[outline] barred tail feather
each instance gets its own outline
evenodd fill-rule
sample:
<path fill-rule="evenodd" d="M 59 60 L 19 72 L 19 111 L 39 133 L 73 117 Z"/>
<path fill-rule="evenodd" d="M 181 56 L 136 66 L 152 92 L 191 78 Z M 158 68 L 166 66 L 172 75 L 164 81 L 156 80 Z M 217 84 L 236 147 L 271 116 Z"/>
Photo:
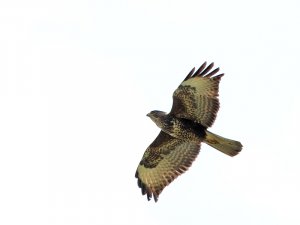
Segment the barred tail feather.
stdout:
<path fill-rule="evenodd" d="M 206 130 L 206 136 L 204 140 L 204 144 L 205 143 L 218 150 L 230 156 L 234 156 L 238 154 L 242 149 L 243 146 L 242 145 L 240 142 L 225 138 L 218 135 L 212 133 Z"/>

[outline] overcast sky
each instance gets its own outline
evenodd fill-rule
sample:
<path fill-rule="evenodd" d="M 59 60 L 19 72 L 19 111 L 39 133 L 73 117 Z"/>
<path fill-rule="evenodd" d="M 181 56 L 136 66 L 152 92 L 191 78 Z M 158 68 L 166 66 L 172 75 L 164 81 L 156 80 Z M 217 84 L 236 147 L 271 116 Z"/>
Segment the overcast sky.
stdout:
<path fill-rule="evenodd" d="M 0 200 L 0 224 L 58 225 L 63 224 L 147 225 L 218 224 L 242 225 L 262 224 L 267 225 L 300 224 L 299 208 L 300 196 L 300 149 L 299 144 L 300 106 L 299 71 L 300 49 L 300 4 L 299 0 L 273 1 L 204 0 L 186 1 L 138 0 L 116 1 L 68 1 L 64 0 L 40 1 L 0 1 Z M 204 61 L 214 62 L 225 74 L 220 84 L 220 98 L 221 106 L 216 122 L 210 130 L 225 137 L 241 141 L 244 147 L 238 156 L 231 158 L 203 144 L 199 156 L 191 168 L 163 191 L 157 203 L 149 202 L 141 194 L 133 176 L 144 151 L 157 135 L 160 129 L 145 115 L 155 109 L 169 112 L 172 102 L 172 93 L 191 69 L 200 66 Z"/>

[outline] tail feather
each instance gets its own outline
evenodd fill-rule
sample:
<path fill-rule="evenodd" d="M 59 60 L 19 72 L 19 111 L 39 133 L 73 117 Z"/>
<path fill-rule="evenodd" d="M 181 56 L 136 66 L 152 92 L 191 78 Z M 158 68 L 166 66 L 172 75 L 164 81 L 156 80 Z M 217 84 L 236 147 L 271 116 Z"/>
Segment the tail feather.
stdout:
<path fill-rule="evenodd" d="M 242 145 L 240 142 L 225 138 L 218 135 L 212 133 L 206 130 L 206 137 L 204 140 L 205 143 L 218 150 L 230 156 L 234 156 L 238 154 L 242 149 L 243 146 Z"/>

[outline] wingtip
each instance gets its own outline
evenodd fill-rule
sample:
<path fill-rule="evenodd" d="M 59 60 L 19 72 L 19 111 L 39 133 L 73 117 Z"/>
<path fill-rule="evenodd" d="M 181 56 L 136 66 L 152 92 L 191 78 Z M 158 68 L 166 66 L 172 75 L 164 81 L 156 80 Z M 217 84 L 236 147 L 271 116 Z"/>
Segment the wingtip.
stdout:
<path fill-rule="evenodd" d="M 156 203 L 158 200 L 158 195 L 157 195 L 151 191 L 151 189 L 145 185 L 139 177 L 138 171 L 136 171 L 135 177 L 137 178 L 137 182 L 138 186 L 141 190 L 142 195 L 146 195 L 147 196 L 147 200 L 150 201 L 153 196 Z"/>
<path fill-rule="evenodd" d="M 220 69 L 219 67 L 210 72 L 210 71 L 214 66 L 214 62 L 211 63 L 207 66 L 206 67 L 207 63 L 206 60 L 199 68 L 195 73 L 195 67 L 191 70 L 185 78 L 184 81 L 185 81 L 192 77 L 200 76 L 205 77 L 209 77 L 209 78 L 214 76 L 215 74 L 215 77 L 220 76 L 220 77 L 224 75 L 225 74 L 219 74 L 221 75 L 216 75 L 216 74 L 220 71 Z"/>
<path fill-rule="evenodd" d="M 217 73 L 219 72 L 220 68 L 219 67 L 215 69 L 206 75 L 206 77 L 211 77 Z"/>
<path fill-rule="evenodd" d="M 202 71 L 205 69 L 207 62 L 205 61 L 193 75 L 193 77 L 201 75 Z"/>
<path fill-rule="evenodd" d="M 195 70 L 195 66 L 188 74 L 185 78 L 184 81 L 190 78 L 193 74 Z"/>
<path fill-rule="evenodd" d="M 158 196 L 156 195 L 154 195 L 154 200 L 157 204 L 158 200 Z"/>
<path fill-rule="evenodd" d="M 214 64 L 213 62 L 209 64 L 206 68 L 207 69 L 205 69 L 198 75 L 204 76 L 213 68 Z"/>
<path fill-rule="evenodd" d="M 224 73 L 220 74 L 219 74 L 211 78 L 214 79 L 220 79 L 226 74 Z"/>
<path fill-rule="evenodd" d="M 152 197 L 151 193 L 147 193 L 147 200 L 150 201 Z"/>

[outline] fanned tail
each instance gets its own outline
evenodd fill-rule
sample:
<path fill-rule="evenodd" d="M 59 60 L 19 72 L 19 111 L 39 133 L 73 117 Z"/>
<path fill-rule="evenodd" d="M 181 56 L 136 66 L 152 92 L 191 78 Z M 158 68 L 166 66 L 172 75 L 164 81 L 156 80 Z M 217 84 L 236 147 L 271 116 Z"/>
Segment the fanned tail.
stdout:
<path fill-rule="evenodd" d="M 241 151 L 243 146 L 242 145 L 240 142 L 222 137 L 206 130 L 206 136 L 204 140 L 205 143 L 218 150 L 222 152 L 227 155 L 232 156 L 232 157 L 236 155 Z"/>

